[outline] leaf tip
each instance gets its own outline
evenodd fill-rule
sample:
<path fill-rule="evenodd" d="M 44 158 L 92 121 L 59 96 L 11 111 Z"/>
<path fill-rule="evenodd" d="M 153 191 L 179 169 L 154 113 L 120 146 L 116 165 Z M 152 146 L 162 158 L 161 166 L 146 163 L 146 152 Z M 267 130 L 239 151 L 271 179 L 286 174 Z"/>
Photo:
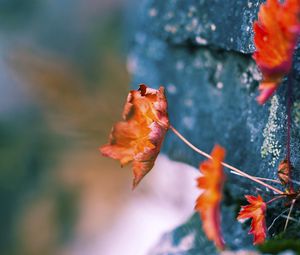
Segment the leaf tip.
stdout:
<path fill-rule="evenodd" d="M 141 182 L 142 178 L 143 177 L 134 177 L 132 183 L 132 191 L 134 191 L 137 187 L 140 182 Z"/>

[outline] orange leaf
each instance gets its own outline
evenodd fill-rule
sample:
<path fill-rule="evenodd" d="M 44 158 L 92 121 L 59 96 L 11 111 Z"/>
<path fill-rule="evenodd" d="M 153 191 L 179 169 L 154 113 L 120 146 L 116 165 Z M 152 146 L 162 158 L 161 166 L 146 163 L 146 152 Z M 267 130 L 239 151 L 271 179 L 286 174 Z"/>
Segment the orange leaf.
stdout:
<path fill-rule="evenodd" d="M 260 195 L 258 195 L 258 197 L 247 195 L 245 197 L 250 204 L 242 207 L 240 211 L 237 219 L 240 220 L 252 218 L 251 227 L 249 233 L 254 235 L 254 244 L 260 244 L 264 242 L 266 238 L 266 230 L 265 215 L 267 206 Z"/>
<path fill-rule="evenodd" d="M 203 193 L 197 199 L 195 208 L 199 213 L 202 220 L 203 229 L 207 236 L 209 240 L 214 241 L 217 247 L 224 250 L 225 244 L 221 232 L 221 228 L 220 223 L 221 219 L 220 212 L 220 205 L 222 197 L 222 193 L 223 185 L 225 180 L 225 176 L 223 172 L 223 168 L 221 164 L 225 156 L 225 150 L 220 146 L 216 145 L 211 153 L 212 159 L 207 160 L 200 164 L 200 170 L 203 175 L 197 179 L 198 184 L 198 188 L 202 189 Z"/>
<path fill-rule="evenodd" d="M 285 159 L 281 161 L 278 167 L 278 177 L 282 185 L 286 187 L 287 194 L 288 193 L 293 193 L 294 191 L 292 183 L 290 177 L 292 169 L 293 171 L 293 166 L 289 163 L 287 159 Z"/>
<path fill-rule="evenodd" d="M 278 0 L 268 0 L 263 4 L 261 6 L 258 15 L 258 20 L 254 24 L 254 41 L 256 48 L 256 52 L 252 55 L 263 75 L 263 80 L 259 86 L 260 94 L 257 99 L 260 104 L 264 104 L 273 94 L 276 90 L 283 77 L 289 73 L 292 65 L 294 49 L 298 41 L 298 37 L 300 33 L 300 0 L 286 0 L 282 3 Z"/>
<path fill-rule="evenodd" d="M 133 188 L 135 188 L 141 180 L 152 168 L 159 152 L 164 138 L 169 126 L 169 121 L 167 111 L 167 101 L 164 92 L 164 88 L 160 86 L 159 90 L 152 89 L 142 84 L 138 90 L 131 91 L 128 96 L 124 107 L 123 116 L 123 120 L 115 124 L 111 132 L 109 143 L 101 147 L 100 150 L 103 155 L 120 161 L 121 165 L 122 166 L 132 162 L 134 175 Z"/>

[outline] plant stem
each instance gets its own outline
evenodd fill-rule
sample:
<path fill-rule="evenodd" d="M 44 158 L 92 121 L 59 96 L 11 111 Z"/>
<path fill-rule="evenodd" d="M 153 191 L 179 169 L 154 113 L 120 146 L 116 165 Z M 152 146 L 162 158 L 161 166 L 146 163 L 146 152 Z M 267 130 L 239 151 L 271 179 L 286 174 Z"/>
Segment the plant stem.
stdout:
<path fill-rule="evenodd" d="M 286 222 L 285 221 L 284 232 L 285 232 L 287 228 L 291 213 L 293 209 L 294 205 L 296 201 L 296 199 L 294 199 L 293 198 L 292 203 L 290 207 Z"/>
<path fill-rule="evenodd" d="M 280 184 L 282 183 L 278 180 L 271 179 L 262 177 L 254 176 L 253 177 L 255 178 L 263 181 L 267 181 Z M 242 176 L 244 176 L 236 172 L 231 170 L 230 172 L 236 175 Z"/>
<path fill-rule="evenodd" d="M 296 197 L 292 200 L 291 204 L 287 218 L 284 229 L 284 233 L 286 231 L 288 224 L 290 218 L 291 220 L 291 217 L 290 216 L 296 202 L 299 198 L 300 197 L 300 193 L 298 193 Z"/>
<path fill-rule="evenodd" d="M 224 162 L 221 162 L 222 165 L 227 168 L 232 170 L 237 173 L 251 180 L 264 186 L 269 189 L 273 190 L 276 193 L 280 194 L 284 194 L 285 193 L 276 188 L 248 174 L 239 169 L 228 164 Z M 191 143 L 183 136 L 171 125 L 170 124 L 170 129 L 188 146 L 199 154 L 209 159 L 212 159 L 212 156 L 206 153 L 195 146 Z"/>
<path fill-rule="evenodd" d="M 269 231 L 278 219 L 285 213 L 289 210 L 289 208 L 287 209 L 282 212 L 273 220 L 271 225 L 269 226 L 267 230 Z"/>
<path fill-rule="evenodd" d="M 263 181 L 267 181 L 280 184 L 281 182 L 278 180 L 271 179 L 267 178 L 254 176 L 255 178 Z"/>
<path fill-rule="evenodd" d="M 286 147 L 287 151 L 287 155 L 286 157 L 288 165 L 288 176 L 290 180 L 292 172 L 291 174 L 292 169 L 291 164 L 291 151 L 290 147 L 291 135 L 291 117 L 292 99 L 292 74 L 290 73 L 288 77 L 287 92 L 287 142 Z M 290 182 L 289 183 L 289 190 L 292 192 L 294 192 L 293 184 Z"/>
<path fill-rule="evenodd" d="M 267 202 L 265 203 L 268 204 L 269 204 L 275 201 L 284 197 L 286 196 L 284 195 L 279 195 L 281 196 L 277 196 L 273 198 Z"/>

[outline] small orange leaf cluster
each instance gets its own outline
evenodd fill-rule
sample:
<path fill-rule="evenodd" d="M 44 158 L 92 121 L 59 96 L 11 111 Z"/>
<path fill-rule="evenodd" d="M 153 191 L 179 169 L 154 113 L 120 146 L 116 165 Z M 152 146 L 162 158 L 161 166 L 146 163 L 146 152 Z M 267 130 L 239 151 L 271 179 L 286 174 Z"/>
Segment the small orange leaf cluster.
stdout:
<path fill-rule="evenodd" d="M 261 6 L 258 15 L 258 20 L 254 24 L 254 40 L 256 51 L 253 55 L 253 57 L 262 73 L 263 79 L 259 86 L 260 94 L 257 98 L 257 101 L 261 104 L 263 104 L 271 97 L 278 87 L 283 77 L 291 71 L 294 50 L 297 43 L 300 32 L 300 0 L 285 0 L 283 3 L 278 0 L 268 0 L 263 4 Z"/>

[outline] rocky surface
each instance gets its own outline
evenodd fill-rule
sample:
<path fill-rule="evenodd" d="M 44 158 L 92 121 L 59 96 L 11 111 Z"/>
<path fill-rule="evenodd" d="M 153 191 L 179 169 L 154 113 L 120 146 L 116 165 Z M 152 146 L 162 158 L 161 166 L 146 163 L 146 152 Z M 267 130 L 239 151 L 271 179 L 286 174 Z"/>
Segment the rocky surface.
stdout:
<path fill-rule="evenodd" d="M 187 1 L 179 0 L 162 1 L 158 0 L 149 0 L 142 3 L 141 10 L 142 23 L 147 30 L 154 35 L 163 39 L 173 44 L 184 44 L 182 45 L 193 44 L 196 46 L 203 45 L 208 45 L 241 52 L 249 53 L 254 51 L 252 26 L 253 22 L 257 16 L 258 6 L 264 1 L 260 0 L 224 1 L 225 0 L 191 0 Z"/>
<path fill-rule="evenodd" d="M 261 76 L 250 54 L 254 50 L 252 24 L 257 15 L 259 4 L 263 1 L 226 1 L 220 0 L 180 1 L 172 0 L 168 1 L 144 0 L 139 11 L 140 22 L 137 26 L 133 44 L 128 59 L 128 68 L 133 76 L 132 84 L 136 88 L 138 83 L 145 83 L 154 88 L 164 84 L 166 88 L 171 122 L 186 138 L 205 151 L 210 152 L 214 144 L 219 143 L 227 149 L 226 163 L 227 162 L 253 175 L 274 179 L 278 176 L 276 170 L 280 161 L 286 157 L 287 117 L 286 112 L 287 78 L 270 101 L 263 106 L 259 106 L 255 100 L 258 82 Z M 225 200 L 222 207 L 223 231 L 228 247 L 234 250 L 252 248 L 252 237 L 247 235 L 249 224 L 239 224 L 235 219 L 240 204 L 244 203 L 243 194 L 261 194 L 266 201 L 272 196 L 272 192 L 241 177 L 232 175 L 227 171 L 227 183 L 225 189 Z M 189 222 L 163 237 L 161 241 L 151 254 L 216 254 L 213 246 L 203 235 L 198 218 L 194 216 Z M 291 142 L 291 160 L 295 167 L 294 180 L 299 179 L 300 160 L 299 156 L 300 148 L 299 138 L 300 124 L 300 91 L 299 86 L 300 54 L 296 53 L 294 68 L 290 78 L 293 89 L 293 122 Z M 190 164 L 197 167 L 202 158 L 187 147 L 173 134 L 169 131 L 163 150 L 170 158 Z M 268 211 L 268 224 L 285 209 L 284 204 L 278 203 Z M 285 219 L 279 219 L 270 230 L 271 235 L 278 234 L 282 229 Z M 182 244 L 187 244 L 182 248 Z"/>

